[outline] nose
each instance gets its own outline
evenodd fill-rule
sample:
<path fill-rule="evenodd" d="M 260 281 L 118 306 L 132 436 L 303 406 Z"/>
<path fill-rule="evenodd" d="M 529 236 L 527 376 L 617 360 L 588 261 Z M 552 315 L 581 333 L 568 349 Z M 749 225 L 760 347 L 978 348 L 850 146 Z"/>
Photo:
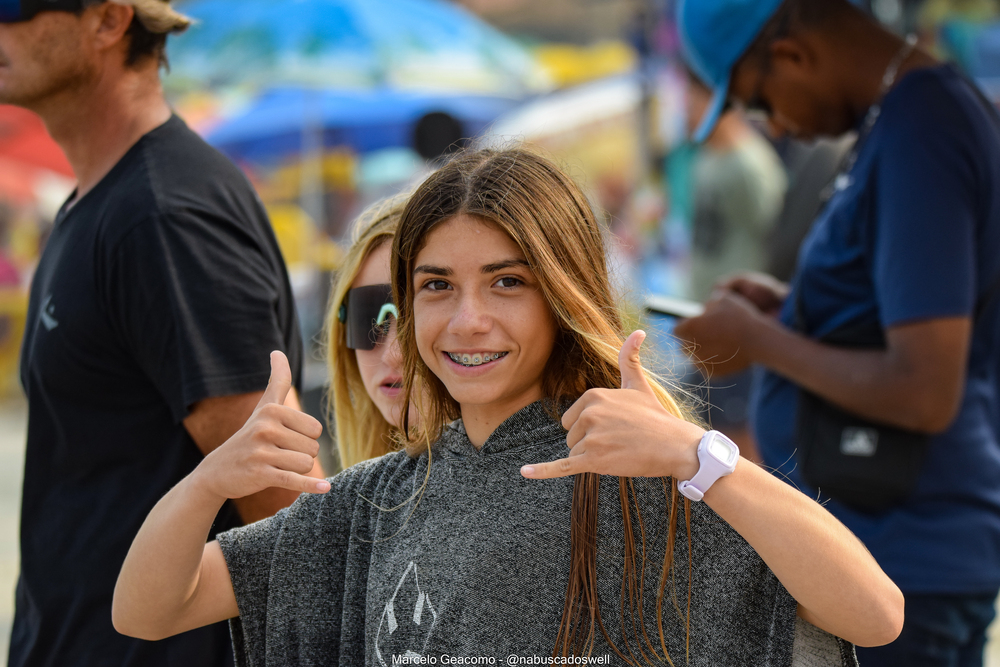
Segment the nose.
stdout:
<path fill-rule="evenodd" d="M 400 345 L 397 337 L 396 322 L 395 318 L 393 318 L 389 332 L 386 336 L 383 347 L 382 358 L 383 363 L 395 372 L 400 372 L 402 368 L 403 362 Z"/>
<path fill-rule="evenodd" d="M 472 336 L 489 332 L 492 327 L 492 319 L 489 315 L 483 295 L 473 291 L 465 291 L 456 302 L 456 308 L 449 322 L 448 333 L 460 336 Z"/>

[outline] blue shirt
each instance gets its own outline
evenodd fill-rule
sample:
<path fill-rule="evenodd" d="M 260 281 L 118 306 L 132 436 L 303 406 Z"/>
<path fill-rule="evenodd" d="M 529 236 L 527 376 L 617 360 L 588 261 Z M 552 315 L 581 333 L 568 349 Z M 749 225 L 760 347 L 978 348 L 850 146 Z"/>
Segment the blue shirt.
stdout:
<path fill-rule="evenodd" d="M 780 317 L 785 325 L 794 329 L 796 299 L 800 293 L 805 329 L 810 338 L 819 338 L 845 324 L 878 321 L 883 328 L 937 318 L 972 316 L 979 300 L 1000 275 L 1000 127 L 969 84 L 949 65 L 911 71 L 885 97 L 881 116 L 861 147 L 845 186 L 838 190 L 818 217 L 801 250 L 792 293 Z M 961 408 L 956 419 L 944 433 L 934 436 L 915 492 L 904 504 L 879 515 L 860 514 L 832 500 L 827 507 L 867 545 L 881 566 L 905 593 L 994 593 L 1000 585 L 1000 299 L 995 297 L 975 323 Z M 764 461 L 807 493 L 813 494 L 795 470 L 795 419 L 798 391 L 794 383 L 764 370 L 758 374 L 752 414 Z"/>

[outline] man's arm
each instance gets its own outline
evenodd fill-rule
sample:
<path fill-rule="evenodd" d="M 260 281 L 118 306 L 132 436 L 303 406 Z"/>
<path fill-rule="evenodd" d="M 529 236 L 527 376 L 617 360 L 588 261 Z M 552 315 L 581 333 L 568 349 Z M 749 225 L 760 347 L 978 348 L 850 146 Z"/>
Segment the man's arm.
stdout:
<path fill-rule="evenodd" d="M 226 441 L 246 423 L 261 399 L 263 391 L 244 394 L 204 399 L 193 405 L 188 416 L 182 422 L 201 452 L 206 456 Z M 292 504 L 300 494 L 295 491 L 279 488 L 271 488 L 233 501 L 243 521 L 248 524 L 272 516 L 279 510 Z M 301 411 L 301 407 L 294 387 L 285 400 L 285 405 Z M 319 478 L 326 477 L 318 458 L 308 476 Z"/>
<path fill-rule="evenodd" d="M 944 431 L 953 422 L 959 411 L 963 394 L 971 334 L 971 318 L 955 317 L 929 320 L 891 327 L 886 330 L 887 347 L 885 351 L 860 351 L 827 346 L 794 333 L 773 322 L 774 329 L 753 342 L 751 356 L 798 385 L 855 414 L 910 430 L 931 434 Z"/>
<path fill-rule="evenodd" d="M 684 322 L 678 329 L 678 336 L 694 343 L 694 354 L 709 371 L 717 358 L 723 368 L 730 358 L 738 359 L 741 364 L 758 363 L 848 411 L 873 420 L 920 432 L 934 433 L 944 431 L 955 418 L 962 399 L 971 337 L 971 317 L 938 318 L 892 326 L 886 330 L 887 349 L 883 350 L 845 349 L 821 343 L 790 330 L 773 318 L 762 313 L 744 297 L 732 291 L 721 291 L 708 303 L 704 315 Z"/>

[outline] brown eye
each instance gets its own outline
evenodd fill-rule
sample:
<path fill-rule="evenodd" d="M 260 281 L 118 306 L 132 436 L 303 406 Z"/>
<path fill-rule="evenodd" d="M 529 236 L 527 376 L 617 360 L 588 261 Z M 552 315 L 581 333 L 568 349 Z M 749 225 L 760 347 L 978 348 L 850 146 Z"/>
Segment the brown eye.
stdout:
<path fill-rule="evenodd" d="M 518 286 L 522 284 L 521 280 L 515 277 L 503 277 L 498 280 L 495 284 L 503 288 L 513 288 Z"/>

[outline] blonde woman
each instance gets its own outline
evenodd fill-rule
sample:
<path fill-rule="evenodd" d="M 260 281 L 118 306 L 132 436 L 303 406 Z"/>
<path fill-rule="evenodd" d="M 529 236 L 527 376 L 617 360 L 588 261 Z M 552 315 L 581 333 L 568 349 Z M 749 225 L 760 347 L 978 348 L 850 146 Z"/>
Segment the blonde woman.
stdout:
<path fill-rule="evenodd" d="M 395 449 L 393 430 L 399 427 L 402 402 L 401 358 L 395 340 L 395 309 L 392 305 L 389 267 L 392 242 L 406 199 L 405 194 L 376 203 L 365 211 L 356 222 L 349 249 L 345 256 L 333 288 L 325 327 L 331 383 L 329 412 L 342 467 L 347 468 L 362 461 L 383 455 Z"/>
<path fill-rule="evenodd" d="M 325 483 L 305 478 L 320 425 L 279 405 L 288 383 L 281 354 L 273 354 L 272 387 L 245 428 L 159 503 L 135 540 L 116 589 L 114 623 L 127 634 L 159 639 L 218 619 L 231 618 L 237 659 L 244 665 L 337 664 L 581 664 L 585 658 L 603 664 L 783 665 L 857 665 L 850 642 L 869 645 L 892 641 L 902 622 L 902 596 L 856 539 L 821 506 L 739 457 L 732 444 L 684 419 L 671 394 L 639 365 L 640 331 L 626 337 L 610 288 L 601 231 L 580 189 L 548 161 L 524 150 L 464 153 L 431 176 L 407 202 L 393 248 L 393 283 L 403 364 L 403 397 L 414 397 L 419 420 L 402 411 L 407 449 L 357 465 Z M 204 545 L 213 510 L 226 499 L 277 483 L 306 492 L 290 510 Z"/>

